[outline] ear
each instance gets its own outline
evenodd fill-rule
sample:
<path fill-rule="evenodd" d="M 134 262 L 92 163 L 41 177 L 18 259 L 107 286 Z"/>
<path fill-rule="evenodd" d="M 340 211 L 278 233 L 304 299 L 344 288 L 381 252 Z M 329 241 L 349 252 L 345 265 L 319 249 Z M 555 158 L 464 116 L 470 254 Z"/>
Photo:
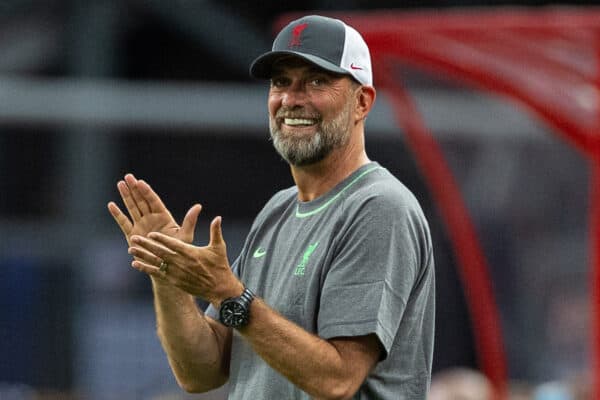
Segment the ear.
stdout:
<path fill-rule="evenodd" d="M 355 111 L 355 119 L 357 122 L 365 119 L 370 111 L 375 101 L 376 95 L 376 91 L 373 87 L 369 86 L 360 86 L 356 92 L 357 100 Z"/>

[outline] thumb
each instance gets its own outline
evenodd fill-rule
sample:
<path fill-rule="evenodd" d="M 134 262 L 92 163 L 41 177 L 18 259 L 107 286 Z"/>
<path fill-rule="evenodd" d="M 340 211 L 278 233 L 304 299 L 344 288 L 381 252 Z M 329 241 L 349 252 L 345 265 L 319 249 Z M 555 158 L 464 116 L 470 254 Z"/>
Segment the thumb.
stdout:
<path fill-rule="evenodd" d="M 183 236 L 191 238 L 190 242 L 193 241 L 193 238 L 197 221 L 202 208 L 201 204 L 195 204 L 189 209 L 184 218 L 182 224 L 181 230 L 183 231 Z"/>
<path fill-rule="evenodd" d="M 221 225 L 222 221 L 222 217 L 218 216 L 211 222 L 210 229 L 210 239 L 209 246 L 216 246 L 225 244 L 224 238 L 223 238 Z"/>

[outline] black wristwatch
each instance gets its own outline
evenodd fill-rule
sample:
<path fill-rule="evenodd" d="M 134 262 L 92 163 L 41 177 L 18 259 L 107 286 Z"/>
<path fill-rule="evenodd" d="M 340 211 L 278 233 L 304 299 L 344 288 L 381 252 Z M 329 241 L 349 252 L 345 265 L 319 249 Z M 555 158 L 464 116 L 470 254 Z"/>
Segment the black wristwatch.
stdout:
<path fill-rule="evenodd" d="M 222 302 L 219 311 L 219 321 L 226 326 L 234 328 L 238 328 L 247 324 L 249 320 L 250 305 L 254 298 L 254 293 L 246 287 L 239 297 L 228 298 Z"/>

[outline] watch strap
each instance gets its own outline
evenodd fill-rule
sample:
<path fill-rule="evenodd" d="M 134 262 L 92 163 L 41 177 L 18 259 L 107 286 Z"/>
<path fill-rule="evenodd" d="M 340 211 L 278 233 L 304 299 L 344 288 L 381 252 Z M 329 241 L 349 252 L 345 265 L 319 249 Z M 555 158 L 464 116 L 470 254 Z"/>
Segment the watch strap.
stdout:
<path fill-rule="evenodd" d="M 244 287 L 244 291 L 242 293 L 239 297 L 239 299 L 243 301 L 245 304 L 246 308 L 248 308 L 253 300 L 255 296 L 253 292 L 249 289 L 246 287 Z"/>

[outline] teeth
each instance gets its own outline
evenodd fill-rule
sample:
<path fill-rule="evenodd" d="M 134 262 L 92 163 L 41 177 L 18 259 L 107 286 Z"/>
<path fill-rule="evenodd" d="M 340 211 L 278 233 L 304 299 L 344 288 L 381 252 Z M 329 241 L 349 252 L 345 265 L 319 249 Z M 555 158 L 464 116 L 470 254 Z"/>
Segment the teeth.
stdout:
<path fill-rule="evenodd" d="M 312 125 L 316 122 L 315 121 L 311 119 L 295 118 L 285 118 L 284 121 L 286 125 L 293 125 L 291 126 L 298 125 Z"/>

